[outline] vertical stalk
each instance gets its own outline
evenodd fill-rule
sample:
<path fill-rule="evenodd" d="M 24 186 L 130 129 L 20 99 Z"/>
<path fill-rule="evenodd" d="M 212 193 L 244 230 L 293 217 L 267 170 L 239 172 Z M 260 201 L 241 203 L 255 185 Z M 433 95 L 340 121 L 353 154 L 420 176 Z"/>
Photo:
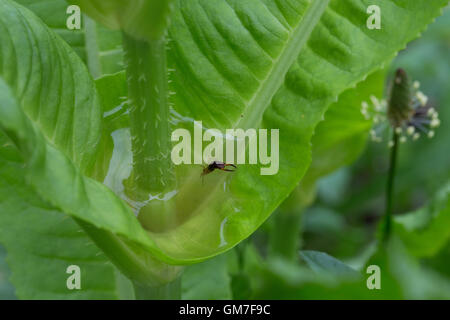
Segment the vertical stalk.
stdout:
<path fill-rule="evenodd" d="M 179 277 L 175 280 L 165 285 L 157 287 L 146 286 L 139 283 L 134 283 L 135 296 L 136 300 L 177 300 L 181 299 L 181 277 Z"/>
<path fill-rule="evenodd" d="M 298 261 L 299 255 L 299 251 L 302 245 L 301 233 L 302 229 L 302 220 L 304 209 L 311 205 L 315 197 L 315 182 L 312 180 L 304 179 L 301 183 L 280 206 L 274 216 L 274 228 L 270 234 L 269 243 L 269 255 L 281 257 L 293 262 Z"/>
<path fill-rule="evenodd" d="M 133 157 L 133 170 L 129 179 L 126 183 L 127 191 L 136 200 L 143 200 L 148 198 L 149 193 L 160 193 L 171 189 L 174 185 L 174 177 L 172 163 L 170 157 L 171 142 L 170 137 L 168 94 L 168 85 L 166 59 L 166 41 L 164 36 L 158 39 L 144 40 L 139 40 L 125 33 L 123 38 L 128 86 L 128 94 L 130 105 L 130 128 Z M 165 285 L 159 286 L 150 286 L 143 282 L 133 281 L 136 299 L 142 300 L 153 299 L 181 299 L 181 281 L 179 276 L 177 279 Z"/>
<path fill-rule="evenodd" d="M 289 211 L 279 210 L 275 213 L 274 220 L 274 230 L 271 232 L 269 242 L 269 255 L 281 257 L 291 261 L 297 261 L 298 259 L 300 247 L 300 239 L 302 210 L 295 209 Z"/>
<path fill-rule="evenodd" d="M 399 137 L 394 128 L 393 139 L 393 144 L 390 155 L 390 161 L 386 191 L 386 205 L 384 221 L 383 237 L 383 241 L 387 241 L 390 237 L 392 226 L 392 206 L 393 208 L 392 202 L 394 190 L 394 180 L 396 172 L 396 167 L 398 148 Z"/>
<path fill-rule="evenodd" d="M 166 45 L 165 36 L 155 40 L 138 40 L 124 33 L 123 40 L 125 52 L 127 77 L 130 103 L 130 118 L 133 158 L 133 165 L 132 182 L 134 194 L 145 198 L 152 192 L 158 193 L 170 189 L 173 185 L 174 180 L 173 169 L 170 159 L 170 149 L 171 145 L 169 127 L 169 108 L 167 99 L 168 88 L 166 61 Z"/>

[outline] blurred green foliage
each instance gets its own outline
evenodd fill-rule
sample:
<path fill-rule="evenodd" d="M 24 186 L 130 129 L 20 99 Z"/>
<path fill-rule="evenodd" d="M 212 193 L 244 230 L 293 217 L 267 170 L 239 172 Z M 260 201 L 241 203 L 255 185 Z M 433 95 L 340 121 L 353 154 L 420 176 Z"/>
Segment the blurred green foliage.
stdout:
<path fill-rule="evenodd" d="M 450 140 L 450 84 L 449 80 L 450 62 L 450 12 L 448 8 L 444 15 L 431 25 L 421 38 L 411 43 L 405 51 L 401 52 L 391 65 L 390 76 L 396 68 L 401 67 L 408 71 L 410 78 L 421 82 L 421 90 L 429 96 L 430 104 L 440 112 L 441 124 L 434 139 L 421 139 L 417 142 L 401 145 L 399 155 L 398 171 L 395 182 L 395 213 L 402 214 L 413 211 L 422 207 L 450 180 L 450 152 L 448 144 Z M 338 257 L 350 257 L 355 255 L 361 247 L 361 241 L 368 242 L 372 239 L 376 224 L 384 209 L 384 196 L 388 163 L 388 149 L 385 144 L 370 143 L 361 157 L 354 165 L 344 168 L 321 180 L 318 187 L 318 199 L 312 208 L 306 213 L 306 221 L 318 218 L 313 216 L 316 211 L 326 211 L 329 215 L 337 215 L 347 223 L 341 225 L 342 229 L 328 233 L 330 239 L 326 240 L 327 236 L 319 232 L 306 229 L 306 244 L 310 244 L 317 250 L 324 250 Z M 338 243 L 334 237 L 340 235 L 344 237 Z M 329 241 L 335 244 L 332 248 L 326 246 Z M 315 246 L 317 242 L 322 242 L 325 246 Z"/>
<path fill-rule="evenodd" d="M 298 262 L 265 255 L 263 238 L 270 239 L 276 227 L 276 218 L 284 212 L 277 212 L 253 238 L 253 255 L 257 255 L 262 260 L 247 269 L 252 269 L 253 298 L 288 299 L 417 299 L 450 298 L 450 248 L 448 244 L 449 212 L 450 151 L 448 145 L 450 137 L 450 84 L 449 80 L 450 62 L 450 9 L 444 15 L 436 20 L 421 38 L 411 43 L 392 63 L 388 75 L 392 75 L 395 68 L 401 67 L 407 70 L 411 78 L 421 83 L 421 90 L 429 96 L 431 105 L 438 110 L 442 123 L 434 139 L 421 139 L 417 142 L 401 145 L 399 158 L 394 201 L 396 216 L 396 231 L 398 237 L 389 244 L 386 250 L 376 243 L 377 226 L 384 211 L 384 197 L 387 174 L 389 150 L 385 144 L 369 143 L 361 157 L 353 164 L 343 168 L 320 180 L 317 184 L 317 196 L 313 204 L 303 212 L 300 239 L 302 250 Z M 370 264 L 380 265 L 382 272 L 382 290 L 368 290 L 365 281 L 368 276 L 365 267 Z M 345 264 L 360 271 L 363 280 L 349 281 L 335 273 L 345 268 Z M 329 271 L 316 267 L 323 262 L 312 262 L 305 258 L 305 252 L 327 252 L 315 257 L 329 257 Z"/>
<path fill-rule="evenodd" d="M 395 236 L 385 247 L 376 242 L 379 220 L 384 211 L 384 197 L 387 174 L 389 149 L 386 144 L 369 143 L 357 161 L 319 180 L 314 188 L 314 182 L 307 181 L 308 193 L 301 188 L 248 240 L 240 244 L 228 257 L 232 279 L 232 298 L 289 299 L 450 299 L 450 281 L 449 208 L 450 154 L 448 146 L 450 135 L 450 78 L 450 8 L 436 21 L 421 38 L 411 43 L 393 62 L 387 74 L 391 76 L 396 68 L 401 67 L 407 70 L 411 78 L 420 82 L 422 91 L 429 96 L 431 105 L 438 110 L 442 123 L 434 139 L 421 139 L 414 143 L 401 144 L 400 150 L 394 202 L 396 215 Z M 381 267 L 381 290 L 369 290 L 366 285 L 366 266 L 375 264 Z M 291 240 L 293 231 L 297 232 L 297 244 L 286 243 Z M 313 198 L 316 193 L 315 200 L 309 208 L 303 209 Z M 292 260 L 292 251 L 301 248 L 297 253 Z M 351 101 L 348 92 L 344 100 Z M 341 148 L 347 147 L 343 139 Z M 200 298 L 209 299 L 207 293 Z M 359 152 L 354 150 L 352 158 Z M 287 240 L 283 249 L 283 238 Z M 361 149 L 360 143 L 354 148 Z"/>

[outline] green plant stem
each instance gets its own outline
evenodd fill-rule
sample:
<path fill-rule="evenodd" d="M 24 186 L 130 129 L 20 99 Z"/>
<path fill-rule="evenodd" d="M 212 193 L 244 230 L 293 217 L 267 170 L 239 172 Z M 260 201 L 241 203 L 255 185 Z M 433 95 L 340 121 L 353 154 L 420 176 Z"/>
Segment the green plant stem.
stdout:
<path fill-rule="evenodd" d="M 390 161 L 386 191 L 386 206 L 384 220 L 383 241 L 387 241 L 391 235 L 392 227 L 392 207 L 393 207 L 392 203 L 394 190 L 394 182 L 396 171 L 396 167 L 398 148 L 398 143 L 399 139 L 398 135 L 394 129 L 393 137 L 392 142 L 393 140 L 393 145 L 391 149 L 390 157 Z"/>
<path fill-rule="evenodd" d="M 130 104 L 130 131 L 132 140 L 133 160 L 133 186 L 146 198 L 150 192 L 162 192 L 171 188 L 174 182 L 173 168 L 170 159 L 170 151 L 171 147 L 169 121 L 169 108 L 167 99 L 168 93 L 168 84 L 166 62 L 166 42 L 164 37 L 156 40 L 138 40 L 124 33 L 123 39 L 126 61 L 126 67 Z"/>
<path fill-rule="evenodd" d="M 179 277 L 175 280 L 165 285 L 156 287 L 144 285 L 140 283 L 135 282 L 133 283 L 135 294 L 136 300 L 177 300 L 181 299 L 181 277 Z"/>
<path fill-rule="evenodd" d="M 274 230 L 271 232 L 269 242 L 269 255 L 274 256 L 281 257 L 291 261 L 296 261 L 298 258 L 298 254 L 300 247 L 301 217 L 302 210 L 294 210 L 289 211 L 279 210 L 275 213 L 274 220 Z"/>

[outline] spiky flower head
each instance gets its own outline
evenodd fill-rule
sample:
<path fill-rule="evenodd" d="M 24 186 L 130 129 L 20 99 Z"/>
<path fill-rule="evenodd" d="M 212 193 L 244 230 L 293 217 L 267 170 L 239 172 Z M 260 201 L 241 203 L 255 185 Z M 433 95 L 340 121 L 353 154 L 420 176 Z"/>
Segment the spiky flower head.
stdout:
<path fill-rule="evenodd" d="M 387 112 L 389 121 L 394 128 L 401 127 L 403 122 L 408 121 L 411 117 L 413 113 L 412 103 L 411 86 L 408 77 L 406 73 L 403 69 L 398 69 L 392 82 L 391 86 Z"/>
<path fill-rule="evenodd" d="M 421 84 L 416 81 L 411 83 L 406 73 L 403 69 L 398 69 L 392 82 L 390 88 L 388 101 L 384 100 L 379 101 L 376 97 L 370 96 L 371 104 L 363 101 L 361 111 L 367 120 L 372 120 L 374 124 L 374 128 L 370 132 L 372 140 L 376 142 L 382 142 L 387 130 L 389 136 L 392 136 L 391 132 L 394 131 L 399 136 L 399 140 L 402 144 L 410 139 L 414 141 L 419 139 L 423 134 L 432 139 L 435 134 L 434 129 L 440 125 L 439 115 L 435 109 L 428 106 L 428 99 L 419 89 Z M 393 147 L 393 141 L 389 141 L 388 146 Z"/>

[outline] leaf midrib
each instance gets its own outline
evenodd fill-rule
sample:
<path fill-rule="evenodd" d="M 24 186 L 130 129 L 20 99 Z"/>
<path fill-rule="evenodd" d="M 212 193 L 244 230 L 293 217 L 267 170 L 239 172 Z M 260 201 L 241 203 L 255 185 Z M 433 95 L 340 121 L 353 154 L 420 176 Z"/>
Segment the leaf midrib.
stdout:
<path fill-rule="evenodd" d="M 265 111 L 270 104 L 273 97 L 285 81 L 285 77 L 288 71 L 298 57 L 304 45 L 307 41 L 328 5 L 330 0 L 314 0 L 299 23 L 290 34 L 282 52 L 275 61 L 271 70 L 251 99 L 248 103 L 243 112 L 243 117 L 238 120 L 233 127 L 245 129 L 254 128 L 258 126 Z"/>

